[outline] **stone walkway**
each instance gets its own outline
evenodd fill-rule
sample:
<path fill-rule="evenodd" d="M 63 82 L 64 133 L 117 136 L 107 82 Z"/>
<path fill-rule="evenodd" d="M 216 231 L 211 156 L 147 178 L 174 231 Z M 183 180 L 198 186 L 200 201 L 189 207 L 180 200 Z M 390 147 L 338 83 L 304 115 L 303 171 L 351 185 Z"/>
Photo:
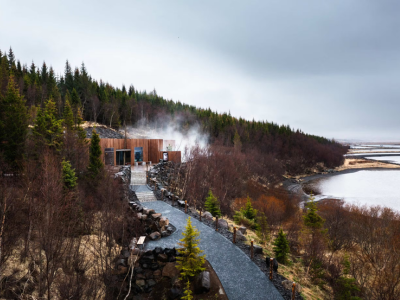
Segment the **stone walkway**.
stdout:
<path fill-rule="evenodd" d="M 206 258 L 211 264 L 218 276 L 224 288 L 227 295 L 230 300 L 245 300 L 284 299 L 269 280 L 265 274 L 261 272 L 257 265 L 252 262 L 243 252 L 230 241 L 214 230 L 196 219 L 192 218 L 192 223 L 200 232 L 200 247 L 204 252 Z M 182 233 L 186 225 L 188 216 L 181 211 L 161 201 L 156 201 L 143 204 L 145 207 L 153 209 L 157 212 L 168 218 L 177 229 L 171 236 L 163 238 L 157 241 L 150 241 L 146 244 L 145 249 L 153 249 L 156 247 L 169 248 L 178 247 L 177 243 L 182 237 Z"/>
<path fill-rule="evenodd" d="M 146 168 L 145 168 L 141 166 L 132 166 L 131 169 L 131 180 L 130 189 L 135 192 L 137 197 L 140 202 L 150 202 L 155 201 L 157 200 L 152 190 L 147 187 L 146 182 L 147 182 L 146 177 Z"/>

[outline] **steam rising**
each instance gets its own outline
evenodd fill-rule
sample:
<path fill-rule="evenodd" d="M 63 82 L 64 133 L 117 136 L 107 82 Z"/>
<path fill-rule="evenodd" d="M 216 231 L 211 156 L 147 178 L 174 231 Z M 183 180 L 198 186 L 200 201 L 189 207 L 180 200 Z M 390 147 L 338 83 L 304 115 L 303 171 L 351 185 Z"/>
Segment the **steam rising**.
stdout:
<path fill-rule="evenodd" d="M 132 126 L 126 128 L 126 133 L 128 138 L 137 139 L 163 139 L 164 141 L 173 140 L 175 141 L 175 145 L 171 144 L 172 148 L 167 150 L 168 144 L 164 143 L 163 151 L 169 150 L 176 151 L 182 151 L 182 153 L 191 149 L 196 146 L 204 148 L 208 145 L 208 136 L 202 133 L 199 125 L 197 124 L 190 127 L 186 126 L 182 126 L 182 122 L 178 117 L 173 119 L 168 119 L 151 123 L 148 123 L 146 119 L 143 119 L 138 122 L 136 126 L 132 127 Z"/>

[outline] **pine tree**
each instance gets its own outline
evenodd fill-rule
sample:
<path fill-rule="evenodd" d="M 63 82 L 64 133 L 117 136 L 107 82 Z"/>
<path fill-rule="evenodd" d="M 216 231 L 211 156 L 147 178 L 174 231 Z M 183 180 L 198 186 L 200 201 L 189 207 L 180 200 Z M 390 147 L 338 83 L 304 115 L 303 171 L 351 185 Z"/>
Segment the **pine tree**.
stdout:
<path fill-rule="evenodd" d="M 69 161 L 66 161 L 64 158 L 62 162 L 61 161 L 62 167 L 62 175 L 64 184 L 64 188 L 70 190 L 76 187 L 77 183 L 77 178 L 75 175 L 75 171 L 72 167 Z"/>
<path fill-rule="evenodd" d="M 190 284 L 189 280 L 188 280 L 185 287 L 184 292 L 184 296 L 180 299 L 187 300 L 192 300 L 193 298 L 192 292 L 190 288 Z"/>
<path fill-rule="evenodd" d="M 43 143 L 51 148 L 56 150 L 60 150 L 62 145 L 63 139 L 62 120 L 57 120 L 57 111 L 54 100 L 51 97 L 46 103 L 44 109 L 39 109 L 35 122 L 33 133 L 39 143 Z"/>
<path fill-rule="evenodd" d="M 318 215 L 318 209 L 316 203 L 314 202 L 314 198 L 312 194 L 310 197 L 310 201 L 305 205 L 307 209 L 307 213 L 303 216 L 304 224 L 306 226 L 312 230 L 314 231 L 315 230 L 320 229 L 324 226 L 325 221 L 322 217 Z"/>
<path fill-rule="evenodd" d="M 91 177 L 94 178 L 100 173 L 103 167 L 103 164 L 100 157 L 102 152 L 101 151 L 100 142 L 100 138 L 99 136 L 94 129 L 92 132 L 92 136 L 89 151 L 89 163 L 88 170 Z"/>
<path fill-rule="evenodd" d="M 14 76 L 10 74 L 7 90 L 3 98 L 0 94 L 0 149 L 4 154 L 6 160 L 12 168 L 17 168 L 21 165 L 23 156 L 25 141 L 28 129 L 28 115 L 23 96 L 20 95 L 19 90 L 14 80 Z"/>
<path fill-rule="evenodd" d="M 177 264 L 176 266 L 180 272 L 181 278 L 187 280 L 192 277 L 205 270 L 203 266 L 205 262 L 204 255 L 200 255 L 203 251 L 197 246 L 200 241 L 198 237 L 200 233 L 196 228 L 192 226 L 191 219 L 192 218 L 188 217 L 184 232 L 182 233 L 183 237 L 178 244 L 182 247 L 177 251 L 182 255 L 179 257 L 177 257 Z"/>
<path fill-rule="evenodd" d="M 262 212 L 258 218 L 259 229 L 258 229 L 257 233 L 262 243 L 269 241 L 270 237 L 269 227 L 268 224 L 267 219 L 264 213 Z"/>
<path fill-rule="evenodd" d="M 251 200 L 249 196 L 247 196 L 247 201 L 245 207 L 241 208 L 241 213 L 242 211 L 243 216 L 250 220 L 255 220 L 258 213 L 258 211 L 252 207 Z"/>
<path fill-rule="evenodd" d="M 64 120 L 64 124 L 68 131 L 69 130 L 73 130 L 74 126 L 74 118 L 71 106 L 68 99 L 66 99 L 64 109 L 63 116 Z"/>
<path fill-rule="evenodd" d="M 209 212 L 215 217 L 220 217 L 221 215 L 221 213 L 218 200 L 213 194 L 211 190 L 210 189 L 204 205 L 205 209 Z"/>
<path fill-rule="evenodd" d="M 8 56 L 9 68 L 11 70 L 15 71 L 16 69 L 16 65 L 15 56 L 13 51 L 11 47 L 10 47 Z"/>
<path fill-rule="evenodd" d="M 275 254 L 277 261 L 283 264 L 287 263 L 287 258 L 290 251 L 289 244 L 288 239 L 287 241 L 286 235 L 281 228 L 279 231 L 278 235 L 273 244 L 274 244 L 273 250 Z"/>

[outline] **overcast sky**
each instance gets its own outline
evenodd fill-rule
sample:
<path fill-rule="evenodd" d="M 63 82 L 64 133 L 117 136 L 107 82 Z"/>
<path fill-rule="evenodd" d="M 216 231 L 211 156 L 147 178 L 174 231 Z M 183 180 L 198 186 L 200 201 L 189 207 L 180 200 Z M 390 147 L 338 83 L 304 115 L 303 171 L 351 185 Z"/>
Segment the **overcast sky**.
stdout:
<path fill-rule="evenodd" d="M 101 79 L 117 86 L 133 84 L 139 90 L 157 90 L 158 94 L 167 98 L 222 112 L 230 111 L 232 115 L 249 119 L 266 120 L 289 125 L 309 133 L 342 139 L 374 139 L 400 141 L 400 0 L 346 0 L 324 1 L 319 0 L 267 1 L 206 0 L 196 1 L 185 0 L 135 1 L 86 0 L 40 1 L 0 0 L 0 50 L 8 50 L 10 45 L 22 63 L 51 64 L 57 73 L 63 73 L 66 58 L 75 66 L 79 66 L 83 60 L 94 79 Z"/>

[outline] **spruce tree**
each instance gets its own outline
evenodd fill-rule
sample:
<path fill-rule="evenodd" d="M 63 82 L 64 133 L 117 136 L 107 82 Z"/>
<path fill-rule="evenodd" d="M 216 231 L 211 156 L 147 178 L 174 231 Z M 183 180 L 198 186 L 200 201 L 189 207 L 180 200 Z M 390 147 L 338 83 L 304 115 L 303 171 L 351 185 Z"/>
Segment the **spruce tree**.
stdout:
<path fill-rule="evenodd" d="M 250 220 L 255 220 L 257 215 L 258 211 L 252 207 L 251 200 L 249 196 L 247 196 L 247 201 L 245 207 L 241 208 L 241 213 L 242 211 L 243 216 Z"/>
<path fill-rule="evenodd" d="M 66 99 L 64 109 L 63 115 L 64 121 L 64 125 L 67 129 L 68 130 L 73 130 L 74 126 L 74 118 L 71 106 L 68 99 Z"/>
<path fill-rule="evenodd" d="M 287 263 L 287 258 L 290 251 L 289 244 L 288 239 L 287 241 L 286 235 L 281 228 L 279 231 L 278 235 L 273 244 L 274 244 L 273 250 L 275 254 L 277 261 L 283 264 Z"/>
<path fill-rule="evenodd" d="M 215 217 L 220 217 L 221 215 L 221 213 L 218 200 L 213 194 L 211 190 L 210 189 L 204 205 L 205 209 L 209 212 Z"/>
<path fill-rule="evenodd" d="M 62 167 L 62 175 L 64 184 L 64 188 L 68 190 L 71 190 L 76 187 L 77 183 L 77 178 L 75 175 L 75 171 L 72 167 L 69 161 L 66 161 L 64 158 L 62 162 L 61 161 Z"/>
<path fill-rule="evenodd" d="M 91 141 L 89 151 L 89 163 L 88 170 L 91 177 L 94 178 L 100 173 L 103 167 L 103 164 L 100 157 L 101 157 L 100 137 L 99 136 L 94 129 L 92 133 Z"/>
<path fill-rule="evenodd" d="M 55 150 L 60 150 L 62 145 L 63 139 L 62 120 L 58 120 L 56 116 L 58 113 L 54 101 L 50 98 L 46 103 L 44 109 L 39 109 L 35 122 L 33 133 L 39 143 L 40 144 L 44 144 Z"/>
<path fill-rule="evenodd" d="M 23 96 L 20 95 L 19 90 L 14 80 L 14 76 L 10 74 L 7 90 L 3 98 L 0 94 L 0 149 L 4 154 L 6 160 L 12 168 L 17 168 L 21 165 L 23 156 L 25 141 L 28 129 L 28 115 Z"/>
<path fill-rule="evenodd" d="M 313 231 L 317 230 L 322 228 L 325 222 L 325 221 L 322 217 L 318 215 L 318 209 L 316 203 L 314 202 L 314 198 L 312 194 L 310 197 L 310 201 L 305 205 L 307 209 L 307 211 L 303 217 L 304 223 L 304 225 L 311 229 Z"/>
<path fill-rule="evenodd" d="M 181 248 L 177 249 L 181 256 L 176 258 L 177 260 L 177 264 L 176 266 L 180 272 L 181 278 L 187 280 L 192 277 L 205 270 L 203 266 L 205 262 L 204 255 L 200 255 L 203 251 L 197 246 L 200 241 L 198 237 L 200 233 L 196 228 L 192 226 L 191 219 L 192 218 L 188 217 L 184 232 L 182 233 L 183 237 L 178 244 Z"/>
<path fill-rule="evenodd" d="M 262 212 L 258 218 L 259 229 L 258 229 L 257 233 L 262 243 L 269 241 L 270 237 L 269 227 L 268 224 L 267 219 L 264 213 Z"/>

